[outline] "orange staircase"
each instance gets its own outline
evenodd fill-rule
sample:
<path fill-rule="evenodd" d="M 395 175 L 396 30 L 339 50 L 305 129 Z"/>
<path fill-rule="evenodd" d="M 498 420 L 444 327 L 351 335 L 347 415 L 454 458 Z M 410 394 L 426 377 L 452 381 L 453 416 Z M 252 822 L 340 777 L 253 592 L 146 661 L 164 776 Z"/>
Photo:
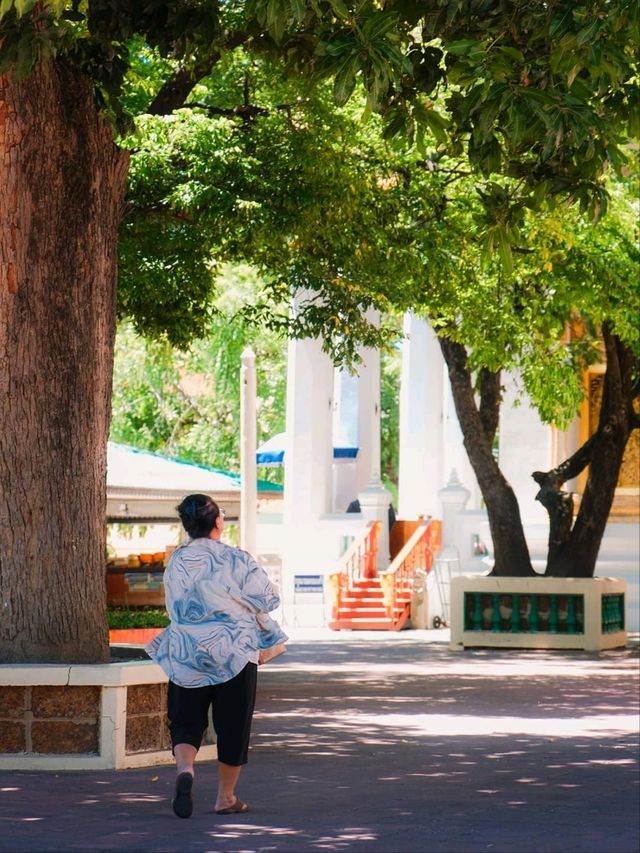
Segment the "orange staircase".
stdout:
<path fill-rule="evenodd" d="M 407 626 L 411 613 L 411 598 L 418 573 L 426 574 L 432 569 L 434 556 L 440 546 L 440 522 L 428 520 L 415 525 L 410 537 L 403 545 L 387 570 L 378 574 L 375 569 L 378 537 L 380 522 L 371 523 L 360 538 L 356 540 L 342 558 L 340 570 L 328 577 L 332 594 L 332 617 L 328 626 L 334 630 L 400 630 Z"/>
<path fill-rule="evenodd" d="M 387 607 L 385 596 L 380 577 L 356 581 L 340 598 L 340 603 L 329 625 L 334 630 L 348 629 L 373 630 L 402 630 L 409 618 L 410 612 L 411 590 L 410 586 L 403 589 L 394 602 L 391 608 Z"/>

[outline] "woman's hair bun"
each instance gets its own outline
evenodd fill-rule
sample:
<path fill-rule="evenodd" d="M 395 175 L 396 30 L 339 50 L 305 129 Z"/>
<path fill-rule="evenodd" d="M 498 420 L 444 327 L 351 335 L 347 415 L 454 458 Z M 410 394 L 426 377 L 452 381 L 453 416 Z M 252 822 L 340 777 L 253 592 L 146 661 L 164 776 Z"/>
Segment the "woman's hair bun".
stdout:
<path fill-rule="evenodd" d="M 217 504 L 208 496 L 203 494 L 193 494 L 185 497 L 177 509 L 183 525 L 190 536 L 194 537 L 207 536 L 214 527 L 219 511 Z"/>
<path fill-rule="evenodd" d="M 198 496 L 194 495 L 191 495 L 185 498 L 178 509 L 181 515 L 186 518 L 195 518 L 199 509 L 204 505 L 197 500 Z"/>

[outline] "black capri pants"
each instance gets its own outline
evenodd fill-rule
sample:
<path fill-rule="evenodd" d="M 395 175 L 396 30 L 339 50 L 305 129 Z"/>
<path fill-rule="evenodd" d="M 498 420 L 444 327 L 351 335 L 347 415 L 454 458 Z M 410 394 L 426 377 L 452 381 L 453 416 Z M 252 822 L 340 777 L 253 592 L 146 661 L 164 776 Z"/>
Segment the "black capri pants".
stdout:
<path fill-rule="evenodd" d="M 194 688 L 186 688 L 169 681 L 168 688 L 168 708 L 169 728 L 173 747 L 179 744 L 189 744 L 199 749 L 208 724 L 208 711 L 211 706 L 213 723 L 217 738 L 218 759 L 228 765 L 239 766 L 247 763 L 252 720 L 255 704 L 257 677 L 257 665 L 249 662 L 238 675 L 226 682 Z"/>

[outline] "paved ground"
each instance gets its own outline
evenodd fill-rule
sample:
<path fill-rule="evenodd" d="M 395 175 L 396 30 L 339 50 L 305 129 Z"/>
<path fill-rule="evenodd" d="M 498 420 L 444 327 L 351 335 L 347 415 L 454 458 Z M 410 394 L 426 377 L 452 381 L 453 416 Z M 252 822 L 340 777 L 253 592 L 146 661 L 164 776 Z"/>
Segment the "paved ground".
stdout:
<path fill-rule="evenodd" d="M 356 853 L 423 853 L 479 851 L 537 853 L 589 852 L 636 853 L 640 847 L 638 748 L 638 637 L 628 649 L 603 653 L 474 651 L 449 653 L 444 632 L 407 631 L 396 634 L 318 632 L 291 642 L 288 654 L 262 669 L 252 752 L 238 791 L 252 808 L 247 815 L 219 817 L 212 813 L 215 767 L 202 763 L 197 774 L 195 813 L 189 821 L 175 819 L 169 806 L 174 772 L 170 767 L 115 772 L 53 773 L 0 772 L 0 851 L 224 851 L 230 853 L 349 851 Z"/>

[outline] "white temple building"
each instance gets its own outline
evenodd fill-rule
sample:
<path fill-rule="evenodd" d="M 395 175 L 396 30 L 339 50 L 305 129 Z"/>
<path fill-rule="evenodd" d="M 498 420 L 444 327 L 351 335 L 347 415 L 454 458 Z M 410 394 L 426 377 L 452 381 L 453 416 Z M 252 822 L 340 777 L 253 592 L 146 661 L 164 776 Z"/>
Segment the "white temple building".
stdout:
<path fill-rule="evenodd" d="M 284 620 L 322 624 L 327 614 L 327 579 L 334 573 L 345 550 L 370 521 L 380 520 L 379 569 L 389 564 L 389 530 L 387 522 L 391 496 L 380 480 L 380 358 L 377 350 L 365 349 L 357 376 L 335 368 L 318 339 L 292 340 L 288 345 L 287 403 L 283 458 L 285 487 L 281 511 L 244 517 L 245 526 L 255 524 L 256 554 L 281 587 Z M 490 566 L 491 540 L 481 494 L 465 451 L 442 355 L 435 334 L 425 321 L 409 313 L 405 318 L 402 351 L 398 504 L 395 508 L 398 520 L 412 520 L 431 517 L 443 520 L 443 544 L 456 556 L 455 571 L 486 574 Z M 517 391 L 516 377 L 506 376 L 499 430 L 499 463 L 517 496 L 534 567 L 543 570 L 549 524 L 544 508 L 535 499 L 537 488 L 530 473 L 550 469 L 573 452 L 585 438 L 591 402 L 588 394 L 583 413 L 565 433 L 542 424 L 536 412 Z M 596 574 L 623 577 L 629 582 L 629 630 L 638 630 L 638 490 L 637 446 L 619 491 L 602 546 Z M 245 459 L 256 454 L 251 441 L 242 448 Z M 348 505 L 358 498 L 361 512 L 346 512 Z M 333 448 L 349 448 L 355 452 L 335 455 Z M 580 493 L 580 478 L 567 487 Z M 256 416 L 249 403 L 244 405 L 249 419 Z"/>

